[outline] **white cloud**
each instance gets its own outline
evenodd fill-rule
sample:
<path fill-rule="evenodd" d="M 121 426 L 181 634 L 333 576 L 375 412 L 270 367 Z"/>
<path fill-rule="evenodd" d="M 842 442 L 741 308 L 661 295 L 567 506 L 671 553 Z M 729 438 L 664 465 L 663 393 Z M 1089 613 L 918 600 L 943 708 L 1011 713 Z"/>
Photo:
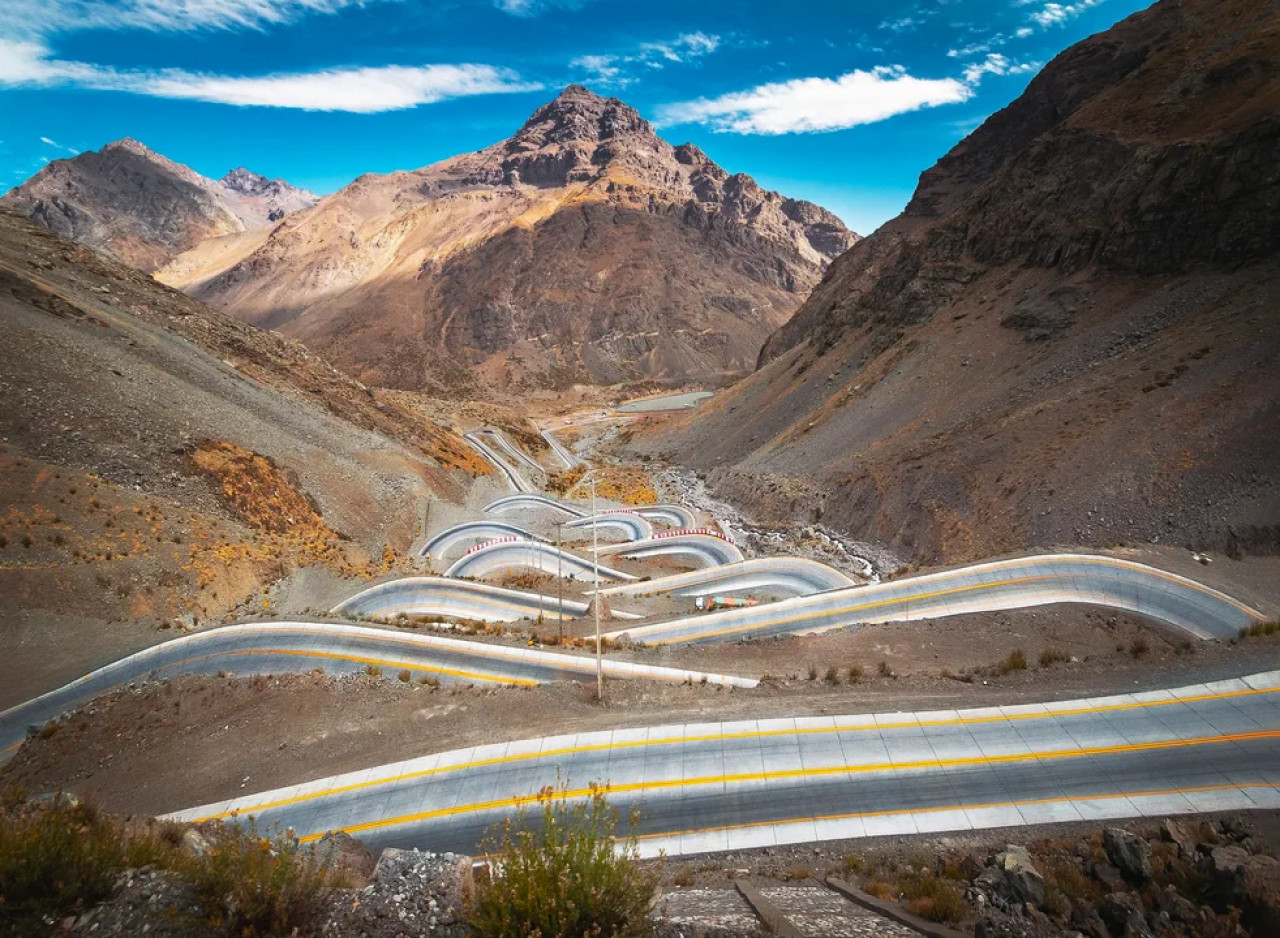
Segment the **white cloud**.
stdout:
<path fill-rule="evenodd" d="M 1040 10 L 1035 11 L 1030 14 L 1030 19 L 1043 28 L 1060 25 L 1077 16 L 1085 10 L 1099 5 L 1106 0 L 1077 0 L 1077 2 L 1064 4 L 1053 2 L 1046 3 Z"/>
<path fill-rule="evenodd" d="M 43 143 L 56 149 L 65 151 L 74 155 L 78 155 L 81 151 L 72 147 L 65 146 L 48 137 L 42 136 L 38 139 Z"/>
<path fill-rule="evenodd" d="M 955 79 L 921 79 L 908 75 L 901 66 L 881 66 L 870 71 L 856 70 L 834 79 L 808 78 L 761 85 L 746 91 L 666 105 L 658 109 L 659 122 L 666 125 L 696 123 L 707 125 L 716 131 L 766 135 L 830 131 L 876 122 L 902 113 L 967 100 L 975 93 L 967 84 Z"/>
<path fill-rule="evenodd" d="M 964 69 L 963 76 L 964 80 L 967 84 L 976 86 L 985 74 L 1004 75 L 1011 75 L 1022 74 L 1037 71 L 1043 66 L 1041 62 L 1029 62 L 1015 63 L 1000 53 L 989 53 L 984 61 L 970 64 Z"/>
<path fill-rule="evenodd" d="M 493 5 L 500 10 L 514 16 L 527 18 L 536 16 L 549 9 L 555 8 L 578 9 L 589 0 L 493 0 Z"/>
<path fill-rule="evenodd" d="M 628 73 L 628 67 L 659 69 L 670 63 L 687 64 L 714 52 L 722 44 L 719 36 L 700 32 L 682 33 L 671 41 L 642 43 L 634 53 L 618 53 L 583 55 L 570 60 L 569 67 L 586 73 L 587 79 L 601 85 L 624 87 L 636 79 Z"/>
<path fill-rule="evenodd" d="M 1033 34 L 1035 30 L 1029 27 L 1021 27 L 1015 33 L 1016 38 L 1025 38 Z"/>
<path fill-rule="evenodd" d="M 120 70 L 84 63 L 54 59 L 42 45 L 0 40 L 0 86 L 66 86 L 133 93 L 157 97 L 203 101 L 242 106 L 266 106 L 321 111 L 369 113 L 404 109 L 463 96 L 538 90 L 542 85 L 522 81 L 516 72 L 480 64 L 369 67 L 253 76 L 228 76 L 175 69 L 155 70 Z"/>
<path fill-rule="evenodd" d="M 910 31 L 921 25 L 921 20 L 910 16 L 906 16 L 892 21 L 887 20 L 882 22 L 878 25 L 878 29 L 891 31 L 897 33 Z"/>
<path fill-rule="evenodd" d="M 5 13 L 0 33 L 13 38 L 31 38 L 84 29 L 138 29 L 161 32 L 189 32 L 207 30 L 258 30 L 290 23 L 309 15 L 333 14 L 349 7 L 396 0 L 5 0 Z"/>

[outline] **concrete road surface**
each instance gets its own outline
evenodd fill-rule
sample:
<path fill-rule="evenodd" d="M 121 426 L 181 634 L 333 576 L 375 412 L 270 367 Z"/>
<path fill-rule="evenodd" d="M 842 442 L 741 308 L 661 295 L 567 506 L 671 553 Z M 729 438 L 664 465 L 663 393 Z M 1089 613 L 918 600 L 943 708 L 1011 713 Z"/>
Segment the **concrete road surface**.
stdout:
<path fill-rule="evenodd" d="M 564 780 L 563 797 L 585 797 L 590 783 L 608 783 L 610 799 L 624 818 L 637 809 L 642 850 L 675 855 L 842 838 L 1260 807 L 1280 808 L 1280 671 L 1235 680 L 1113 697 L 971 710 L 797 718 L 636 728 L 526 740 L 441 753 L 177 812 L 178 820 L 256 818 L 258 825 L 292 827 L 308 842 L 338 828 L 360 838 L 374 850 L 390 846 L 473 852 L 488 827 L 510 817 L 542 788 Z"/>
<path fill-rule="evenodd" d="M 563 526 L 568 530 L 584 530 L 588 532 L 593 526 L 600 532 L 620 533 L 627 541 L 636 541 L 647 540 L 653 536 L 653 529 L 649 522 L 639 514 L 623 511 L 604 511 L 568 522 Z"/>
<path fill-rule="evenodd" d="M 481 577 L 508 570 L 527 569 L 546 574 L 556 574 L 558 570 L 565 576 L 579 580 L 583 579 L 592 580 L 594 576 L 593 561 L 543 542 L 517 541 L 494 543 L 467 554 L 454 563 L 446 572 L 447 577 Z M 598 570 L 601 581 L 636 580 L 637 576 L 599 564 Z"/>
<path fill-rule="evenodd" d="M 595 657 L 383 629 L 322 623 L 274 622 L 229 626 L 189 635 L 145 650 L 115 662 L 61 688 L 0 713 L 0 760 L 11 754 L 25 737 L 29 727 L 39 726 L 98 695 L 136 681 L 188 674 L 277 674 L 322 669 L 330 673 L 352 673 L 380 667 L 390 678 L 406 670 L 412 679 L 425 678 L 442 682 L 530 686 L 549 681 L 595 681 Z M 659 680 L 675 683 L 701 682 L 742 687 L 755 687 L 756 679 L 606 660 L 602 663 L 606 677 Z"/>
<path fill-rule="evenodd" d="M 673 534 L 625 544 L 602 547 L 599 552 L 600 556 L 615 555 L 631 559 L 643 559 L 662 556 L 675 556 L 696 562 L 707 567 L 741 563 L 744 559 L 741 549 L 718 537 L 702 534 Z"/>
<path fill-rule="evenodd" d="M 710 593 L 736 595 L 759 593 L 782 597 L 806 595 L 827 590 L 851 587 L 855 581 L 826 564 L 800 557 L 760 557 L 733 564 L 711 567 L 634 583 L 627 583 L 601 590 L 602 595 L 655 595 L 668 593 L 679 596 L 705 595 Z"/>
<path fill-rule="evenodd" d="M 1261 614 L 1229 596 L 1183 577 L 1130 561 L 1095 555 L 1053 554 L 986 563 L 928 575 L 799 597 L 768 605 L 688 617 L 625 631 L 634 642 L 653 645 L 687 642 L 710 642 L 784 634 L 809 634 L 856 624 L 910 620 L 1059 603 L 1082 603 L 1127 611 L 1152 619 L 1201 639 L 1232 639 L 1245 627 L 1264 619 Z"/>
<path fill-rule="evenodd" d="M 523 528 L 503 522 L 482 520 L 462 523 L 449 528 L 434 535 L 425 543 L 420 552 L 421 556 L 445 557 L 455 547 L 471 544 L 502 537 L 516 537 L 526 540 L 536 539 L 532 533 Z"/>
<path fill-rule="evenodd" d="M 362 615 L 388 619 L 400 614 L 443 617 L 491 622 L 506 622 L 556 613 L 557 597 L 443 577 L 406 577 L 371 586 L 336 605 L 330 612 L 334 615 Z M 578 617 L 587 613 L 587 603 L 565 599 L 563 606 L 564 615 Z"/>

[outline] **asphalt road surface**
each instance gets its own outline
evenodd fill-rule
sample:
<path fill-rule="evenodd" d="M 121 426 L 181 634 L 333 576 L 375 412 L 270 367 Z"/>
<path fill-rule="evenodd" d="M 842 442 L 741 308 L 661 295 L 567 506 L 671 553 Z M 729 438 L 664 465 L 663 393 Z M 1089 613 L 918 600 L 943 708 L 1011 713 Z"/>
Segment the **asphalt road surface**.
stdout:
<path fill-rule="evenodd" d="M 785 634 L 809 634 L 857 624 L 909 620 L 1058 603 L 1089 604 L 1136 613 L 1202 639 L 1233 639 L 1242 628 L 1264 619 L 1261 614 L 1229 596 L 1191 580 L 1144 565 L 1105 556 L 1054 554 L 986 563 L 928 575 L 798 597 L 763 606 L 698 615 L 613 633 L 612 638 L 625 633 L 637 643 L 655 645 L 685 642 L 712 642 Z"/>
<path fill-rule="evenodd" d="M 1131 695 L 975 710 L 798 718 L 615 730 L 488 745 L 438 754 L 178 812 L 178 820 L 255 818 L 259 826 L 291 827 L 308 842 L 338 828 L 360 838 L 375 851 L 386 845 L 473 853 L 488 827 L 510 817 L 543 787 L 561 785 L 562 797 L 585 797 L 590 783 L 607 784 L 609 797 L 624 818 L 638 810 L 642 850 L 672 855 L 866 836 L 1260 807 L 1280 807 L 1280 671 L 1234 680 Z"/>

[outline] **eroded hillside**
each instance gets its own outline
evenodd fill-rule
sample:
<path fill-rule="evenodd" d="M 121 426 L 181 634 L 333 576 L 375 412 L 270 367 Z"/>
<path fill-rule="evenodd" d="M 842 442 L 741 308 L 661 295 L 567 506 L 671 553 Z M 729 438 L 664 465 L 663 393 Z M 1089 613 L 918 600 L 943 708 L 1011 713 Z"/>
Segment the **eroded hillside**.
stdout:
<path fill-rule="evenodd" d="M 720 490 L 781 518 L 815 518 L 923 561 L 960 560 L 1033 546 L 1157 542 L 1274 552 L 1280 515 L 1274 468 L 1280 460 L 1280 287 L 1276 286 L 1280 235 L 1280 12 L 1243 1 L 1167 0 L 1062 53 L 1010 104 L 925 173 L 907 211 L 840 257 L 796 317 L 768 341 L 757 373 L 689 418 L 639 433 L 634 446 L 706 470 Z"/>

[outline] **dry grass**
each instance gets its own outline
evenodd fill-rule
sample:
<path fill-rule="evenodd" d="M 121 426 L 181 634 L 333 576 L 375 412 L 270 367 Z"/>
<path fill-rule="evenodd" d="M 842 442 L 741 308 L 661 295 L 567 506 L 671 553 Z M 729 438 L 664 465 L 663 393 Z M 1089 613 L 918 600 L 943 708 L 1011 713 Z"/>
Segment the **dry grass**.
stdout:
<path fill-rule="evenodd" d="M 647 471 L 637 466 L 605 466 L 598 469 L 596 497 L 631 505 L 651 505 L 657 502 L 657 492 Z M 547 491 L 553 495 L 563 495 L 580 482 L 587 472 L 586 467 L 580 467 L 550 474 L 547 481 Z M 581 487 L 576 494 L 580 497 L 584 491 Z"/>

